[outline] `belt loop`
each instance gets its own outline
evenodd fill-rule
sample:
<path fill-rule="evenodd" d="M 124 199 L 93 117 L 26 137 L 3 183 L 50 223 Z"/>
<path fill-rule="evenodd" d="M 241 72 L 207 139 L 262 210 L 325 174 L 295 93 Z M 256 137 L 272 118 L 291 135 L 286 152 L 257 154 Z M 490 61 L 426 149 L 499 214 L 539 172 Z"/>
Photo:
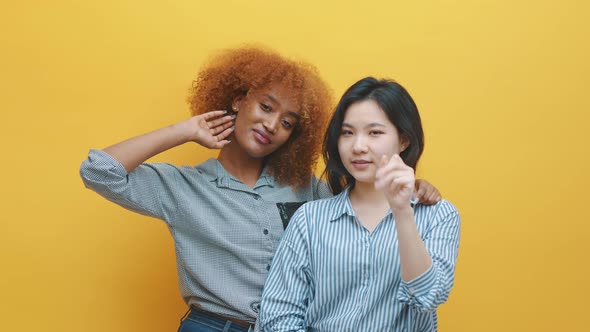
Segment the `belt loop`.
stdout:
<path fill-rule="evenodd" d="M 223 332 L 229 332 L 229 328 L 231 327 L 232 322 L 229 320 L 227 320 L 223 330 Z"/>

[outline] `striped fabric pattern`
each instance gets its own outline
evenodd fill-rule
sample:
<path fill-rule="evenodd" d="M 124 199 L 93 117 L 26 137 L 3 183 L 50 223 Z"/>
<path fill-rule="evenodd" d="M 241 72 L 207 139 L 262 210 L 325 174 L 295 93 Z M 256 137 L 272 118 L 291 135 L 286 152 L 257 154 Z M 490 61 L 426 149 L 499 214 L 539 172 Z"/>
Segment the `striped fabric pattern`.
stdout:
<path fill-rule="evenodd" d="M 394 217 L 390 212 L 371 233 L 358 222 L 348 196 L 348 189 L 335 197 L 304 204 L 294 215 L 274 257 L 269 277 L 265 285 L 260 316 L 260 323 L 265 331 L 437 331 L 436 308 L 447 300 L 454 281 L 454 272 L 458 251 L 460 228 L 460 218 L 457 210 L 450 202 L 443 200 L 435 205 L 428 206 L 419 204 L 414 207 L 417 228 L 433 261 L 432 267 L 420 276 L 409 282 L 404 282 L 401 278 L 398 244 Z"/>

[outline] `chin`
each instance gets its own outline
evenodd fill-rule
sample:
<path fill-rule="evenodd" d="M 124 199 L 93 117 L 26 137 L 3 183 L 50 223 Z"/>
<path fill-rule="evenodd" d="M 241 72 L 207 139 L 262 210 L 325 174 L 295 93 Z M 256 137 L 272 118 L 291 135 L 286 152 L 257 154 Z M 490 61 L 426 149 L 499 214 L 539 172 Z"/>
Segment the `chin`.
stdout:
<path fill-rule="evenodd" d="M 253 158 L 264 158 L 268 156 L 274 152 L 274 151 L 275 150 L 271 151 L 268 149 L 260 149 L 260 147 L 258 145 L 257 147 L 249 149 L 248 150 L 247 152 L 249 156 L 250 156 Z"/>

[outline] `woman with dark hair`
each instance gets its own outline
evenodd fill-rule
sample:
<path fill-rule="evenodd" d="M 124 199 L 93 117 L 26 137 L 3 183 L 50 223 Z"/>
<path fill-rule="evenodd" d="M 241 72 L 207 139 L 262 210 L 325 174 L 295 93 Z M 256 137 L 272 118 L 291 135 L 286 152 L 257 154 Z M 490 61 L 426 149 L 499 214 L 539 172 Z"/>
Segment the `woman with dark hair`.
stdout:
<path fill-rule="evenodd" d="M 140 136 L 134 137 L 101 150 L 91 150 L 87 159 L 82 164 L 80 172 L 85 185 L 109 200 L 130 210 L 164 220 L 174 239 L 179 281 L 181 293 L 190 310 L 180 327 L 180 331 L 247 331 L 257 318 L 262 290 L 274 252 L 292 213 L 304 202 L 332 196 L 326 184 L 312 176 L 321 146 L 321 137 L 316 133 L 323 132 L 332 101 L 330 91 L 313 66 L 286 58 L 273 51 L 258 47 L 245 47 L 221 52 L 203 67 L 190 91 L 191 118 Z M 143 163 L 148 159 L 168 149 L 192 141 L 208 148 L 221 149 L 217 159 L 210 159 L 199 165 L 179 167 L 164 163 Z M 438 193 L 428 182 L 420 182 L 426 202 L 438 198 Z"/>
<path fill-rule="evenodd" d="M 325 173 L 330 187 L 337 196 L 304 204 L 294 215 L 277 250 L 263 294 L 260 320 L 264 331 L 437 331 L 436 308 L 447 299 L 454 282 L 454 272 L 458 249 L 460 226 L 459 214 L 452 204 L 444 200 L 429 206 L 417 203 L 414 196 L 415 180 L 414 171 L 424 146 L 423 130 L 417 107 L 408 92 L 396 82 L 368 77 L 354 84 L 343 95 L 329 124 L 324 143 Z"/>

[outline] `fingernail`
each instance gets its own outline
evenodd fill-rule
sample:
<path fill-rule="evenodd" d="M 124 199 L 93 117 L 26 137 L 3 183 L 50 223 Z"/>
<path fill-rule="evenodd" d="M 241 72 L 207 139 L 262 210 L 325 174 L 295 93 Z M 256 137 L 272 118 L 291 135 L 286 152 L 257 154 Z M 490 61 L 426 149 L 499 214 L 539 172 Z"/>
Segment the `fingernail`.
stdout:
<path fill-rule="evenodd" d="M 235 125 L 234 125 L 229 128 L 233 131 L 235 129 Z"/>
<path fill-rule="evenodd" d="M 232 120 L 236 118 L 236 115 L 234 114 L 230 116 Z"/>

